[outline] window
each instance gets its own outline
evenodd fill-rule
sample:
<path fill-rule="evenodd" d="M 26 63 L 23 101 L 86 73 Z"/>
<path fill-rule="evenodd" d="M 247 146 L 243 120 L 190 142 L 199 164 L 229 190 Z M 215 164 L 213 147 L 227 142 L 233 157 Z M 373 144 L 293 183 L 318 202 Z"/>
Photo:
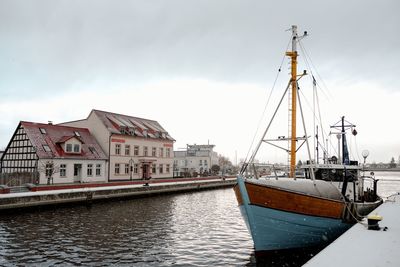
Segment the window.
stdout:
<path fill-rule="evenodd" d="M 152 150 L 152 156 L 155 157 L 156 157 L 156 147 L 153 147 Z"/>
<path fill-rule="evenodd" d="M 87 167 L 87 176 L 92 176 L 93 174 L 93 164 L 88 164 Z"/>
<path fill-rule="evenodd" d="M 116 144 L 115 147 L 115 153 L 116 155 L 120 155 L 121 145 L 120 144 Z"/>
<path fill-rule="evenodd" d="M 66 144 L 66 152 L 72 152 L 72 144 Z"/>
<path fill-rule="evenodd" d="M 138 164 L 134 164 L 134 173 L 137 174 L 138 172 Z"/>
<path fill-rule="evenodd" d="M 45 173 L 46 177 L 52 177 L 53 171 L 53 164 L 51 162 L 47 162 L 49 163 L 46 163 L 45 168 Z"/>
<path fill-rule="evenodd" d="M 51 152 L 51 150 L 49 146 L 47 145 L 43 145 L 43 147 L 44 151 L 49 152 Z"/>
<path fill-rule="evenodd" d="M 46 134 L 46 130 L 43 128 L 39 128 L 39 129 L 42 134 Z"/>
<path fill-rule="evenodd" d="M 204 160 L 204 165 L 207 166 L 208 165 L 207 160 Z"/>
<path fill-rule="evenodd" d="M 115 174 L 120 174 L 120 164 L 116 163 L 115 166 Z"/>
<path fill-rule="evenodd" d="M 80 133 L 78 131 L 74 131 L 75 136 L 80 137 L 81 137 Z"/>
<path fill-rule="evenodd" d="M 159 153 L 159 157 L 163 157 L 164 155 L 163 156 L 164 152 L 164 149 L 162 148 L 160 148 Z"/>
<path fill-rule="evenodd" d="M 202 160 L 200 160 L 199 163 L 200 166 L 202 166 Z"/>
<path fill-rule="evenodd" d="M 60 177 L 66 177 L 66 164 L 60 164 Z"/>
<path fill-rule="evenodd" d="M 96 154 L 96 151 L 94 147 L 90 146 L 89 149 L 90 150 L 92 154 Z"/>
<path fill-rule="evenodd" d="M 130 155 L 130 145 L 125 145 L 125 155 Z"/>
<path fill-rule="evenodd" d="M 156 164 L 152 164 L 152 173 L 155 174 L 156 174 Z"/>
<path fill-rule="evenodd" d="M 134 156 L 138 156 L 139 154 L 139 146 L 134 146 Z"/>
<path fill-rule="evenodd" d="M 78 144 L 74 144 L 74 153 L 79 153 L 80 151 L 80 145 Z"/>
<path fill-rule="evenodd" d="M 80 178 L 81 176 L 81 174 L 82 164 L 74 164 L 74 177 L 76 177 Z"/>
<path fill-rule="evenodd" d="M 170 155 L 170 148 L 166 148 L 166 157 L 168 157 L 169 159 Z"/>
<path fill-rule="evenodd" d="M 160 164 L 159 167 L 159 173 L 162 174 L 163 172 L 163 164 Z"/>
<path fill-rule="evenodd" d="M 101 176 L 101 164 L 96 164 L 96 176 Z"/>
<path fill-rule="evenodd" d="M 166 173 L 169 173 L 170 171 L 170 166 L 168 163 L 166 166 Z"/>
<path fill-rule="evenodd" d="M 148 148 L 146 145 L 143 150 L 143 156 L 147 156 L 148 154 Z"/>
<path fill-rule="evenodd" d="M 128 174 L 129 172 L 129 164 L 125 164 L 125 174 Z"/>

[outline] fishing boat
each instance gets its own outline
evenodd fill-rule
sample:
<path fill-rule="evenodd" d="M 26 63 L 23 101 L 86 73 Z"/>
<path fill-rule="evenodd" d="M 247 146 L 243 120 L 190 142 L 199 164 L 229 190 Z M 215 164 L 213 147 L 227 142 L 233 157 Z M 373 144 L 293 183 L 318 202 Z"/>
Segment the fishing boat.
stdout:
<path fill-rule="evenodd" d="M 363 170 L 363 165 L 354 160 L 350 160 L 347 139 L 348 135 L 356 135 L 355 125 L 347 121 L 342 116 L 337 124 L 330 126 L 331 131 L 337 131 L 338 145 L 337 154 L 330 156 L 325 149 L 320 163 L 318 154 L 312 158 L 311 154 L 310 143 L 300 99 L 298 82 L 307 72 L 297 75 L 297 44 L 303 37 L 307 36 L 307 32 L 300 36 L 297 32 L 297 26 L 292 26 L 291 51 L 285 52 L 291 62 L 291 77 L 281 99 L 272 115 L 271 119 L 254 151 L 249 159 L 243 164 L 234 189 L 242 216 L 252 237 L 256 254 L 266 252 L 301 248 L 324 245 L 330 243 L 382 203 L 382 199 L 377 194 L 377 180 L 372 176 L 365 176 Z M 288 142 L 288 156 L 289 168 L 285 177 L 274 175 L 258 178 L 255 167 L 252 175 L 246 175 L 253 163 L 260 146 L 264 143 L 271 144 L 272 141 L 283 141 Z M 289 93 L 289 137 L 280 136 L 274 140 L 266 138 L 272 122 L 283 100 Z M 302 166 L 296 168 L 296 153 L 299 148 L 298 141 L 306 144 L 308 159 Z M 296 138 L 296 118 L 297 104 L 300 111 L 303 124 L 304 136 Z M 321 147 L 321 142 L 317 141 L 316 150 Z M 368 178 L 370 183 L 369 188 L 367 182 Z M 302 175 L 295 175 L 300 171 Z M 314 138 L 319 138 L 317 133 Z"/>

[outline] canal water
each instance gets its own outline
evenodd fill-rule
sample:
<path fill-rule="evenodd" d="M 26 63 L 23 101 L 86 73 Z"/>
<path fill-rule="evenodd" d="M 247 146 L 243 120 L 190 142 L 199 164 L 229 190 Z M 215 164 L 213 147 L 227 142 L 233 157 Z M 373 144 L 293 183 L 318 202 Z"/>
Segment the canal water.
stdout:
<path fill-rule="evenodd" d="M 222 189 L 111 202 L 105 203 L 98 203 L 90 207 L 78 206 L 4 215 L 0 215 L 0 266 L 144 266 L 284 266 L 299 266 L 318 251 L 310 251 L 297 255 L 293 254 L 265 259 L 254 257 L 253 245 L 237 206 L 232 188 Z M 400 190 L 400 182 L 385 183 L 381 194 L 386 196 Z M 384 173 L 385 178 L 400 179 L 400 173 Z"/>

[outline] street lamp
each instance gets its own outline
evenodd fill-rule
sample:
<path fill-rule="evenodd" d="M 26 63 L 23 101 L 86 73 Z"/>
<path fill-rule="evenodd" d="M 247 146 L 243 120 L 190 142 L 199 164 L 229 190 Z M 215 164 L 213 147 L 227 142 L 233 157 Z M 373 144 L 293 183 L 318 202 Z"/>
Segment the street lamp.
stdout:
<path fill-rule="evenodd" d="M 130 170 L 130 181 L 132 181 L 133 166 L 134 162 L 132 158 L 129 160 Z"/>

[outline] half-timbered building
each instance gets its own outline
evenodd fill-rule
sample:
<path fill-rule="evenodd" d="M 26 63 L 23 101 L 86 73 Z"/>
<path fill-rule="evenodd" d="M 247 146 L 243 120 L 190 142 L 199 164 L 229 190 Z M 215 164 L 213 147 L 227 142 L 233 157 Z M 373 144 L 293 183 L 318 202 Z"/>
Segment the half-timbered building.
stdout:
<path fill-rule="evenodd" d="M 71 127 L 22 121 L 20 122 L 2 156 L 0 163 L 0 172 L 3 177 L 13 177 L 13 179 L 18 179 L 18 177 L 35 177 L 35 180 L 30 182 L 38 184 L 68 183 L 81 182 L 102 182 L 107 181 L 106 177 L 107 157 L 100 146 L 95 139 L 86 128 Z"/>
<path fill-rule="evenodd" d="M 80 127 L 88 128 L 95 137 L 109 158 L 109 181 L 172 177 L 173 171 L 173 145 L 175 140 L 169 134 L 157 121 L 103 111 L 93 109 L 86 119 L 63 123 L 61 125 Z"/>

